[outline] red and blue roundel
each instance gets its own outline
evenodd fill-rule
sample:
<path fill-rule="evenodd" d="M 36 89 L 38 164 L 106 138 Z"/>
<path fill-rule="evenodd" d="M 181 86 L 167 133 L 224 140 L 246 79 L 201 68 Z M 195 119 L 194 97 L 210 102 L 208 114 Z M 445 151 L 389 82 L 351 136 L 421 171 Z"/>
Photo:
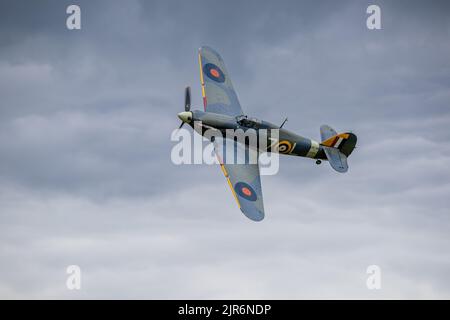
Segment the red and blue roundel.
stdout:
<path fill-rule="evenodd" d="M 256 193 L 252 187 L 248 184 L 244 182 L 239 182 L 235 184 L 235 190 L 237 194 L 247 200 L 251 201 L 255 201 L 257 200 L 257 196 Z"/>
<path fill-rule="evenodd" d="M 211 63 L 208 63 L 203 66 L 204 72 L 208 77 L 209 78 L 217 82 L 222 83 L 225 81 L 225 76 L 221 69 L 217 66 L 216 65 Z"/>

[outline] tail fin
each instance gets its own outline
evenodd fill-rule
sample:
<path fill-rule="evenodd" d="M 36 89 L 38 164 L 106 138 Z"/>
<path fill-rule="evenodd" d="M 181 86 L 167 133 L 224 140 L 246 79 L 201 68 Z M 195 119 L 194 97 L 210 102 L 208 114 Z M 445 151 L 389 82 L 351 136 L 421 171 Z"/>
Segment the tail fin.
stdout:
<path fill-rule="evenodd" d="M 342 173 L 348 171 L 347 157 L 351 154 L 354 149 L 356 145 L 357 138 L 355 134 L 351 133 L 343 133 L 339 134 L 333 129 L 327 125 L 323 125 L 320 129 L 322 141 L 321 144 L 322 148 L 323 148 L 328 160 L 333 169 L 337 171 Z"/>

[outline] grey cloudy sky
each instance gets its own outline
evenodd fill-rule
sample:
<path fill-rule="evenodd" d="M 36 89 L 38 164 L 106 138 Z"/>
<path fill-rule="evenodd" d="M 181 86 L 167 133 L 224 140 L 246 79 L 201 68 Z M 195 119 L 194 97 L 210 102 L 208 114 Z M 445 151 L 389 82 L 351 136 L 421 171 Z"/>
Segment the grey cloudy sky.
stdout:
<path fill-rule="evenodd" d="M 450 298 L 450 142 L 450 5 L 449 1 L 102 1 L 0 1 L 0 298 L 9 298 L 333 298 Z M 194 104 L 202 107 L 197 60 L 197 47 L 208 44 L 220 52 L 225 60 L 242 104 L 247 113 L 276 123 L 289 116 L 288 129 L 318 140 L 320 124 L 329 124 L 339 131 L 351 130 L 359 136 L 358 147 L 349 160 L 350 170 L 346 175 L 336 174 L 326 163 L 317 167 L 312 160 L 283 156 L 278 175 L 262 177 L 266 216 L 262 223 L 253 223 L 240 213 L 218 166 L 174 166 L 170 160 L 170 132 L 180 124 L 176 115 L 183 107 L 183 86 L 192 85 Z M 66 30 L 66 7 L 75 2 L 82 9 L 82 31 Z M 66 266 L 75 264 L 82 268 L 82 291 L 66 290 Z M 379 4 L 382 11 L 382 30 L 371 31 L 366 28 L 367 5 Z M 366 289 L 366 268 L 374 263 L 382 269 L 382 290 Z"/>

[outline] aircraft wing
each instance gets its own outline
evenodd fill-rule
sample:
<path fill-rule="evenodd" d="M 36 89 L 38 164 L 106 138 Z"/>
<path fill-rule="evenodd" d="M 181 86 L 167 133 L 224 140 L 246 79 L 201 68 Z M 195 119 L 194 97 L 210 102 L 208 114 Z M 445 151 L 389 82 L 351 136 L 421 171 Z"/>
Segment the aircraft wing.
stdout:
<path fill-rule="evenodd" d="M 202 88 L 202 94 L 205 111 L 233 116 L 243 115 L 243 112 L 239 102 L 223 60 L 219 54 L 213 49 L 204 46 L 199 49 L 199 55 L 200 77 Z"/>
<path fill-rule="evenodd" d="M 224 174 L 234 197 L 240 209 L 246 217 L 254 221 L 260 221 L 264 219 L 264 209 L 260 175 L 258 163 L 252 165 L 248 160 L 251 152 L 257 162 L 258 156 L 258 152 L 243 145 L 235 141 L 228 140 L 221 138 L 216 138 L 214 142 L 214 148 Z M 224 147 L 223 141 L 227 141 L 230 146 L 234 149 L 235 160 L 234 164 L 227 164 L 226 155 L 229 155 Z M 242 162 L 236 162 L 240 160 Z"/>

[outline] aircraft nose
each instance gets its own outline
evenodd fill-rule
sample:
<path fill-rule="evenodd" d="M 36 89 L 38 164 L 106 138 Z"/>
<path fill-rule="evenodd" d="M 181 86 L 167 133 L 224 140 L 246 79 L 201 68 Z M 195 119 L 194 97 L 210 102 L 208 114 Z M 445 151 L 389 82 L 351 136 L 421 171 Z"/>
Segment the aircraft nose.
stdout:
<path fill-rule="evenodd" d="M 192 118 L 192 112 L 187 112 L 186 111 L 178 113 L 178 116 L 181 121 L 186 122 L 191 122 Z"/>

